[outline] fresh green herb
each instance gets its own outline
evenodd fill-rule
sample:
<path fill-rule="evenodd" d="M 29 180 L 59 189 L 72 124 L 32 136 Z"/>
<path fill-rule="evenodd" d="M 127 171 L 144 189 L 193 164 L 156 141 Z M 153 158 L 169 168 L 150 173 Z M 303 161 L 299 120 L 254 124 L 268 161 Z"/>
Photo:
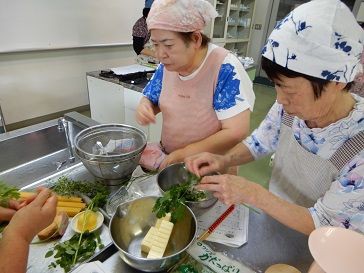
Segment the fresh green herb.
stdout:
<path fill-rule="evenodd" d="M 183 204 L 185 204 L 185 201 L 200 201 L 206 198 L 206 194 L 202 191 L 198 191 L 194 189 L 194 185 L 198 184 L 201 179 L 195 175 L 190 172 L 186 182 L 177 185 L 173 185 L 169 190 L 165 192 L 163 196 L 158 198 L 153 208 L 153 212 L 155 212 L 158 218 L 164 217 L 167 213 L 171 212 L 171 221 L 175 223 L 183 218 L 184 214 L 184 209 Z"/>
<path fill-rule="evenodd" d="M 17 199 L 20 197 L 19 190 L 18 188 L 10 186 L 1 181 L 0 182 L 0 206 L 5 207 L 9 206 L 8 205 L 9 200 L 13 199 Z"/>
<path fill-rule="evenodd" d="M 102 245 L 99 233 L 90 233 L 86 232 L 81 234 L 76 234 L 70 239 L 66 241 L 56 245 L 53 249 L 47 252 L 45 256 L 46 258 L 50 257 L 54 255 L 55 262 L 54 260 L 49 266 L 50 269 L 59 266 L 64 269 L 65 272 L 69 272 L 73 268 L 75 264 L 83 262 L 92 257 L 98 247 L 100 249 L 104 248 L 104 245 Z"/>
<path fill-rule="evenodd" d="M 65 272 L 69 272 L 77 263 L 83 262 L 92 256 L 95 252 L 96 248 L 102 249 L 105 246 L 101 243 L 101 239 L 99 233 L 90 233 L 86 231 L 79 234 L 75 234 L 71 239 L 62 243 L 58 244 L 51 250 L 47 252 L 45 256 L 46 258 L 50 257 L 54 255 L 55 261 L 50 264 L 48 268 L 56 268 L 58 264 Z M 95 197 L 91 201 L 86 210 L 94 210 L 96 202 L 100 199 L 101 194 L 97 193 Z M 86 223 L 86 217 L 84 217 L 83 226 L 83 230 Z"/>
<path fill-rule="evenodd" d="M 101 207 L 105 205 L 109 194 L 109 190 L 105 184 L 100 181 L 75 181 L 70 179 L 66 177 L 60 177 L 52 189 L 55 192 L 60 195 L 69 196 L 80 194 L 83 194 L 87 196 L 92 199 L 96 196 L 98 196 L 94 203 L 95 207 Z"/>

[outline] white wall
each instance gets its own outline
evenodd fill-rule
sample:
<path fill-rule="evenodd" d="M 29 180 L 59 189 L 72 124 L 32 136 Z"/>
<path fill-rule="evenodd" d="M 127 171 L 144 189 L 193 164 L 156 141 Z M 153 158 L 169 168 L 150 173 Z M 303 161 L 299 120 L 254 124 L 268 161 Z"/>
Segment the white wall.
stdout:
<path fill-rule="evenodd" d="M 141 17 L 145 0 L 0 0 L 0 31 L 1 35 L 0 50 L 0 102 L 6 123 L 9 124 L 62 111 L 89 104 L 86 81 L 86 72 L 129 64 L 133 63 L 135 55 L 131 46 L 132 38 L 132 27 L 136 20 Z"/>
<path fill-rule="evenodd" d="M 86 72 L 107 68 L 130 64 L 134 62 L 135 54 L 131 46 L 121 46 L 117 47 L 109 47 L 57 50 L 15 53 L 4 53 L 0 54 L 0 103 L 2 108 L 6 123 L 9 124 L 57 112 L 62 111 L 89 104 L 86 80 Z"/>
<path fill-rule="evenodd" d="M 130 44 L 132 41 L 131 30 L 135 21 L 142 16 L 142 10 L 144 6 L 144 0 L 10 0 L 0 0 L 0 31 L 2 39 L 0 46 L 0 52 L 5 52 L 23 49 L 40 48 L 45 49 L 87 46 L 101 44 Z"/>

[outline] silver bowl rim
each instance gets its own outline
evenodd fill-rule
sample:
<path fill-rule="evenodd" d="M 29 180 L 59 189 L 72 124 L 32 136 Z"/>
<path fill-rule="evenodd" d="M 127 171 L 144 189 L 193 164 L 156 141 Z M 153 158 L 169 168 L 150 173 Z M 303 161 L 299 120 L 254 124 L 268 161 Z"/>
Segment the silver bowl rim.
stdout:
<path fill-rule="evenodd" d="M 198 226 L 197 218 L 191 208 L 190 208 L 186 205 L 184 205 L 186 209 L 188 209 L 191 214 L 193 219 L 194 219 L 195 225 L 195 231 L 193 235 L 193 237 L 190 241 L 184 248 L 177 252 L 173 254 L 168 256 L 164 256 L 161 258 L 145 258 L 136 256 L 120 248 L 116 242 L 115 242 L 111 233 L 111 225 L 119 207 L 131 202 L 142 199 L 147 198 L 155 198 L 155 200 L 161 196 L 156 196 L 150 195 L 152 196 L 145 196 L 141 197 L 131 200 L 119 204 L 115 212 L 110 219 L 108 227 L 110 237 L 113 243 L 118 249 L 120 251 L 124 254 L 141 261 L 152 261 L 163 260 L 177 256 L 181 254 L 189 248 L 197 238 Z"/>
<path fill-rule="evenodd" d="M 93 157 L 96 159 L 98 158 L 107 159 L 117 158 L 121 156 L 125 157 L 135 155 L 133 154 L 137 154 L 142 151 L 143 151 L 147 143 L 147 137 L 145 133 L 145 132 L 138 128 L 130 125 L 125 124 L 113 123 L 105 123 L 107 124 L 102 124 L 89 127 L 81 131 L 74 137 L 74 141 L 75 149 L 83 153 L 88 156 Z M 142 135 L 144 143 L 142 146 L 135 150 L 131 152 L 120 155 L 97 155 L 90 153 L 87 152 L 80 148 L 78 144 L 80 136 L 87 133 L 92 131 L 103 127 L 128 128 L 136 131 Z M 78 156 L 81 158 L 88 159 L 79 154 Z"/>
<path fill-rule="evenodd" d="M 100 158 L 96 158 L 90 159 L 83 157 L 80 155 L 78 150 L 76 149 L 75 148 L 75 153 L 81 161 L 84 161 L 92 163 L 105 164 L 115 164 L 120 163 L 125 161 L 130 160 L 141 155 L 142 154 L 142 150 L 138 153 L 132 154 L 125 157 L 120 158 L 112 160 L 113 161 L 107 161 L 108 158 L 104 158 L 103 160 L 100 160 Z"/>
<path fill-rule="evenodd" d="M 186 167 L 184 162 L 176 162 L 178 163 L 174 163 L 170 165 L 169 165 L 163 169 L 159 172 L 158 173 L 156 179 L 158 187 L 160 190 L 163 195 L 165 192 L 161 187 L 159 181 L 159 177 L 161 173 L 169 167 L 177 165 L 183 165 L 184 168 L 188 171 Z M 185 202 L 188 204 L 194 205 L 198 205 L 204 202 L 206 202 L 212 200 L 216 200 L 217 202 L 218 198 L 214 196 L 212 195 L 214 194 L 210 194 L 210 198 L 208 198 L 198 201 L 190 201 L 186 200 Z M 217 172 L 216 175 L 218 174 Z"/>

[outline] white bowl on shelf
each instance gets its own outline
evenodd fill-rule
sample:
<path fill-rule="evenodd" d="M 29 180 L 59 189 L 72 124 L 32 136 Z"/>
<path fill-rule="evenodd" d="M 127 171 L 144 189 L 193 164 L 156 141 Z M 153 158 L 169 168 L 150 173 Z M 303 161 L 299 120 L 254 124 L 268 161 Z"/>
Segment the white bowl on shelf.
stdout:
<path fill-rule="evenodd" d="M 80 212 L 74 216 L 71 222 L 71 226 L 73 230 L 77 233 L 83 233 L 82 231 L 78 229 L 77 225 L 78 219 L 87 211 L 82 211 Z M 91 233 L 94 232 L 99 229 L 102 225 L 104 221 L 104 217 L 103 214 L 98 211 L 95 212 L 97 215 L 96 225 L 94 229 L 87 231 Z"/>
<path fill-rule="evenodd" d="M 362 254 L 364 247 L 364 235 L 354 231 L 337 227 L 323 227 L 315 230 L 310 234 L 308 242 L 310 251 L 312 255 L 319 267 L 312 266 L 310 273 L 323 272 L 315 269 L 321 267 L 322 270 L 329 273 L 363 273 L 364 261 Z"/>

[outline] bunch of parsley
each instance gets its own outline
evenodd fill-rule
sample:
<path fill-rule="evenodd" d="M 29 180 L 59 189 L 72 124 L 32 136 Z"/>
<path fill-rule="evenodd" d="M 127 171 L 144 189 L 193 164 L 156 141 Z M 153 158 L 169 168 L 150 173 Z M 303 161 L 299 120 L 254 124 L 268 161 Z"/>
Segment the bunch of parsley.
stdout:
<path fill-rule="evenodd" d="M 12 199 L 17 199 L 20 197 L 19 190 L 18 188 L 10 186 L 1 181 L 0 182 L 0 206 L 5 207 L 9 206 L 8 205 L 8 202 Z"/>
<path fill-rule="evenodd" d="M 95 252 L 96 248 L 102 249 L 105 246 L 101 243 L 101 239 L 99 233 L 90 233 L 86 232 L 81 234 L 76 234 L 70 239 L 64 242 L 58 244 L 51 250 L 47 252 L 45 256 L 46 258 L 50 257 L 54 255 L 55 261 L 50 264 L 49 267 L 50 269 L 59 266 L 64 269 L 65 272 L 69 272 L 73 268 L 76 263 L 81 263 L 92 257 Z M 82 241 L 80 239 L 82 235 Z"/>
<path fill-rule="evenodd" d="M 195 190 L 194 187 L 202 179 L 191 173 L 189 173 L 188 177 L 185 182 L 178 184 L 174 185 L 167 191 L 163 195 L 163 196 L 158 198 L 153 208 L 153 212 L 155 212 L 157 217 L 160 218 L 164 217 L 167 213 L 171 213 L 171 221 L 174 223 L 184 218 L 184 207 L 185 201 L 199 201 L 207 197 L 206 196 L 205 192 Z"/>

